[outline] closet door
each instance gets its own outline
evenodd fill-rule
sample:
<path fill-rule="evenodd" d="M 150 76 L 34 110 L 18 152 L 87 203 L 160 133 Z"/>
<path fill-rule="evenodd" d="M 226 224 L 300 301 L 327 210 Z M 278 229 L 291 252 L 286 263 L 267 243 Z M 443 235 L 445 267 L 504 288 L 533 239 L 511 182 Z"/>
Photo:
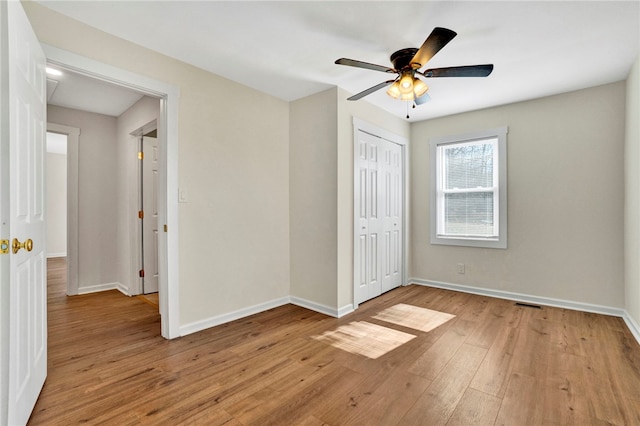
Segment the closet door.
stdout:
<path fill-rule="evenodd" d="M 382 216 L 381 255 L 381 281 L 382 292 L 388 291 L 401 285 L 402 248 L 403 244 L 402 237 L 403 221 L 402 208 L 403 195 L 402 162 L 402 146 L 380 139 L 382 158 L 382 167 L 381 174 L 382 180 L 380 198 L 384 203 L 381 210 Z"/>
<path fill-rule="evenodd" d="M 355 303 L 361 303 L 400 285 L 401 283 L 403 211 L 402 147 L 378 137 L 359 131 L 357 136 L 355 187 L 355 199 L 356 219 L 354 225 L 356 229 L 354 246 Z"/>

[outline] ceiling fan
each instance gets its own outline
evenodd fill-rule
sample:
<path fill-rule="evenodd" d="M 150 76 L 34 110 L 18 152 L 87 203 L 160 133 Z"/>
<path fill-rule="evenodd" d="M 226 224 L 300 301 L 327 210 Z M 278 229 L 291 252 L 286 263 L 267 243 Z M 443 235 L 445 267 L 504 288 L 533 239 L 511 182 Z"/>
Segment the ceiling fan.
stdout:
<path fill-rule="evenodd" d="M 420 70 L 430 59 L 455 37 L 457 33 L 449 29 L 436 27 L 427 38 L 419 49 L 413 48 L 407 48 L 396 51 L 390 57 L 393 68 L 351 59 L 343 58 L 336 60 L 335 64 L 344 65 L 397 74 L 396 78 L 383 82 L 352 96 L 348 100 L 358 100 L 376 91 L 388 86 L 387 94 L 393 98 L 408 101 L 413 101 L 414 105 L 420 105 L 428 101 L 430 97 L 427 93 L 428 87 L 417 75 L 427 78 L 440 77 L 485 77 L 492 73 L 493 64 L 448 67 Z"/>

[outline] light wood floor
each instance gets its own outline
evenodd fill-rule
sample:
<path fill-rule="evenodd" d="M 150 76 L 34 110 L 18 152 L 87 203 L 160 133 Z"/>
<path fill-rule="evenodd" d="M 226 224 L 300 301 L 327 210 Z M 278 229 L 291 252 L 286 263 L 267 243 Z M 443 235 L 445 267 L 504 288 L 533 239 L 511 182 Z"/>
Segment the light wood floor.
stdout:
<path fill-rule="evenodd" d="M 49 285 L 49 376 L 31 419 L 31 425 L 111 424 L 296 425 L 471 425 L 603 424 L 640 425 L 640 348 L 620 318 L 552 308 L 535 309 L 515 306 L 514 302 L 417 286 L 402 287 L 364 304 L 356 312 L 339 320 L 289 305 L 171 341 L 160 338 L 160 319 L 155 307 L 136 298 L 126 297 L 116 291 L 73 297 L 64 295 L 64 265 L 55 260 L 50 262 Z M 357 321 L 369 323 L 416 336 L 375 360 L 342 350 L 314 337 Z M 375 318 L 377 314 L 400 303 L 456 315 L 428 333 Z"/>

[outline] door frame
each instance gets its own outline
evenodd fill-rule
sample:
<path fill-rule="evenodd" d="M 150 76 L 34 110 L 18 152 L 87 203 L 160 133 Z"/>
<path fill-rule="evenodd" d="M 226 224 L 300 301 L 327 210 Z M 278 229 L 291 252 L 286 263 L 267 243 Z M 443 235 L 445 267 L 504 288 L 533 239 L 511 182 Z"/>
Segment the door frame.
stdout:
<path fill-rule="evenodd" d="M 358 132 L 362 131 L 375 137 L 400 145 L 401 149 L 401 158 L 403 171 L 402 188 L 403 223 L 402 232 L 403 243 L 402 245 L 401 286 L 407 285 L 408 279 L 408 264 L 407 257 L 409 250 L 409 243 L 408 239 L 409 231 L 409 223 L 408 219 L 409 209 L 409 173 L 408 154 L 409 140 L 406 138 L 381 128 L 371 123 L 353 116 L 353 219 L 352 225 L 353 231 L 353 247 L 352 251 L 353 257 L 352 270 L 353 268 L 353 310 L 357 309 L 359 304 L 356 300 L 356 296 L 359 280 L 359 272 L 356 267 L 356 260 L 358 255 L 358 230 L 356 226 L 358 219 L 358 212 L 356 207 L 359 203 L 360 190 L 357 184 L 358 180 L 358 169 L 357 165 L 358 155 Z"/>
<path fill-rule="evenodd" d="M 166 232 L 160 233 L 158 250 L 159 254 L 159 308 L 161 316 L 161 333 L 164 338 L 171 339 L 180 336 L 179 319 L 179 303 L 178 200 L 178 117 L 179 87 L 125 70 L 61 49 L 43 43 L 42 47 L 49 63 L 94 78 L 131 89 L 143 94 L 160 99 L 160 114 L 158 120 L 159 159 L 160 157 L 159 172 L 158 210 L 160 223 L 166 225 Z"/>

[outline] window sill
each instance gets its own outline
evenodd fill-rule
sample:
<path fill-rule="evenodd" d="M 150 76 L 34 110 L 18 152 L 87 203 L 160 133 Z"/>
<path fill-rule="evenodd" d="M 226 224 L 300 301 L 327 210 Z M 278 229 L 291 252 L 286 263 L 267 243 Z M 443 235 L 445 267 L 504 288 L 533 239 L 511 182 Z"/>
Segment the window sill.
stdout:
<path fill-rule="evenodd" d="M 507 243 L 506 238 L 498 239 L 500 238 L 473 238 L 469 237 L 463 238 L 455 237 L 435 236 L 437 237 L 432 237 L 430 243 L 433 245 L 447 245 L 482 248 L 507 249 Z"/>

